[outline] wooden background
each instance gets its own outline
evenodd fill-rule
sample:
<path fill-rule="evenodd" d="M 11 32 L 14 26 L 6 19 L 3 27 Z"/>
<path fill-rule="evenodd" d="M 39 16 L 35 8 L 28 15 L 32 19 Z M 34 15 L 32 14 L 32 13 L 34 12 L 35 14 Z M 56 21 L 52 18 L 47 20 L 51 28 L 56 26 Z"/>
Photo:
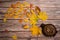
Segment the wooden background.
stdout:
<path fill-rule="evenodd" d="M 16 40 L 30 40 L 28 39 L 33 40 L 60 40 L 60 0 L 0 0 L 0 40 L 14 40 L 11 38 L 13 35 L 17 35 L 18 39 Z M 46 23 L 50 24 L 50 23 L 55 25 L 58 31 L 57 35 L 54 37 L 46 37 L 42 34 L 43 35 L 40 35 L 33 37 L 29 31 L 29 29 L 26 30 L 22 28 L 22 25 L 26 23 L 23 23 L 21 24 L 17 21 L 20 19 L 9 19 L 11 18 L 7 19 L 7 22 L 5 24 L 3 21 L 4 15 L 6 11 L 10 5 L 12 3 L 16 3 L 18 1 L 22 2 L 26 1 L 35 5 L 39 6 L 40 7 L 42 11 L 46 11 L 48 15 L 48 20 L 47 20 L 43 23 L 48 24 Z M 38 22 L 38 24 L 39 26 L 42 22 L 40 19 Z M 8 33 L 3 31 L 6 29 L 10 31 Z M 29 24 L 28 23 L 28 25 L 29 25 Z"/>

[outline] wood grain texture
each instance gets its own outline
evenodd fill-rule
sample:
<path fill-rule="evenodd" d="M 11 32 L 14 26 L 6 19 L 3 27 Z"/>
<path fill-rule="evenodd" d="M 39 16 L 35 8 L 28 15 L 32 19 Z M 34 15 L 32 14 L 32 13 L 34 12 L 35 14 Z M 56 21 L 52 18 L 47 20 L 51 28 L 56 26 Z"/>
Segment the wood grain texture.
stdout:
<path fill-rule="evenodd" d="M 26 24 L 30 25 L 28 26 L 31 27 L 32 27 L 30 23 L 29 22 L 27 23 L 24 22 L 20 23 L 19 24 L 18 20 L 7 20 L 7 22 L 5 24 L 1 19 L 0 22 L 0 31 L 4 31 L 6 29 L 10 31 L 29 31 L 29 29 L 25 30 L 24 28 L 23 30 L 23 25 Z M 60 28 L 60 20 L 47 20 L 43 22 L 40 20 L 38 20 L 36 25 L 39 26 L 42 24 L 40 23 L 48 24 L 52 24 L 56 26 L 57 30 L 59 30 Z"/>
<path fill-rule="evenodd" d="M 60 0 L 25 0 L 23 1 L 23 0 L 14 0 L 12 1 L 12 0 L 0 0 L 0 40 L 14 40 L 10 37 L 15 34 L 18 36 L 18 39 L 17 40 L 29 40 L 30 37 L 31 37 L 31 40 L 60 40 Z M 13 18 L 8 18 L 6 23 L 3 22 L 4 14 L 6 13 L 6 11 L 10 6 L 12 3 L 16 3 L 18 1 L 21 2 L 21 3 L 25 1 L 30 2 L 29 3 L 31 3 L 40 7 L 42 11 L 46 11 L 48 15 L 48 20 L 45 21 L 43 22 L 42 22 L 42 20 L 38 20 L 37 25 L 40 26 L 41 23 L 45 23 L 45 24 L 54 24 L 58 31 L 57 35 L 55 37 L 52 37 L 50 38 L 50 37 L 46 37 L 43 34 L 38 36 L 38 39 L 37 36 L 36 37 L 34 37 L 31 35 L 31 32 L 29 31 L 29 29 L 25 30 L 25 29 L 24 30 L 22 25 L 26 24 L 24 22 L 22 24 L 17 21 L 21 18 L 13 19 Z M 26 23 L 27 24 L 31 27 L 31 25 L 29 23 Z M 7 28 L 8 32 L 3 31 L 6 30 Z M 32 36 L 32 37 L 31 37 Z"/>

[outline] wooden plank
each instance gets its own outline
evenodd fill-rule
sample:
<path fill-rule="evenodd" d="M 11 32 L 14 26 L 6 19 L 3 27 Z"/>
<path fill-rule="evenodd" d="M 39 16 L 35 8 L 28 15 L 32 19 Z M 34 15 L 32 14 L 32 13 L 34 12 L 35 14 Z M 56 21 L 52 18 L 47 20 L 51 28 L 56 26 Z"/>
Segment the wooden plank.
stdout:
<path fill-rule="evenodd" d="M 38 40 L 60 40 L 60 0 L 26 0 L 27 2 L 32 3 L 35 5 L 39 6 L 41 8 L 42 11 L 46 11 L 49 17 L 48 20 L 45 21 L 45 22 L 43 22 L 43 23 L 45 23 L 45 24 L 50 24 L 51 23 L 51 24 L 54 24 L 59 31 L 59 33 L 57 33 L 57 35 L 55 37 L 52 37 L 52 38 L 48 38 L 42 35 L 42 36 L 39 36 Z M 16 19 L 14 19 L 12 18 L 12 19 L 8 19 L 7 22 L 5 23 L 2 20 L 0 20 L 0 31 L 4 31 L 6 28 L 9 32 L 7 33 L 7 32 L 0 32 L 0 40 L 13 40 L 12 38 L 8 38 L 11 37 L 12 35 L 16 34 L 18 37 L 30 37 L 31 36 L 31 33 L 30 32 L 28 32 L 29 31 L 29 29 L 26 30 L 22 28 L 22 25 L 26 24 L 23 22 L 22 24 L 18 22 L 19 19 L 16 20 Z M 5 10 L 10 6 L 11 3 L 14 3 L 18 1 L 8 2 L 9 0 L 8 1 L 7 0 L 5 1 L 5 0 L 1 0 L 4 1 L 4 3 L 2 2 L 0 3 L 0 11 L 2 11 L 3 12 L 3 14 L 0 13 L 1 16 L 0 18 L 2 19 L 2 18 L 4 18 L 4 14 L 6 12 Z M 40 19 L 37 24 L 39 27 L 42 22 Z M 25 39 L 18 38 L 18 40 L 27 40 L 27 38 Z M 34 39 L 33 38 L 31 40 L 37 40 L 37 38 L 35 38 Z M 28 25 L 31 25 L 27 23 Z M 24 31 L 27 31 L 27 32 L 24 32 Z M 23 31 L 22 33 L 21 31 Z M 57 37 L 55 38 L 55 37 Z M 12 32 L 11 32 L 12 31 Z M 2 37 L 2 38 L 1 37 Z M 4 37 L 4 38 L 3 38 Z M 58 38 L 59 37 L 59 38 Z"/>
<path fill-rule="evenodd" d="M 23 27 L 24 24 L 28 24 L 29 26 L 30 27 L 31 27 L 30 23 L 24 23 L 26 22 L 20 23 L 19 24 L 18 20 L 7 20 L 7 22 L 5 24 L 1 19 L 0 21 L 0 31 L 4 31 L 6 29 L 10 31 L 29 31 L 29 29 L 25 30 Z M 37 23 L 37 26 L 40 26 L 41 24 L 42 23 L 47 24 L 51 24 L 56 25 L 54 26 L 58 29 L 56 30 L 60 30 L 60 20 L 47 20 L 44 22 L 43 23 L 40 19 Z"/>
<path fill-rule="evenodd" d="M 18 38 L 18 40 L 38 40 L 35 38 L 30 39 L 28 38 Z M 4 39 L 0 38 L 0 40 L 14 40 L 11 38 L 2 38 Z"/>
<path fill-rule="evenodd" d="M 41 40 L 39 39 L 44 40 L 54 40 L 54 38 L 38 38 L 38 40 Z"/>
<path fill-rule="evenodd" d="M 39 38 L 38 40 L 41 40 L 39 39 L 44 40 L 58 40 L 56 39 L 60 40 L 60 37 L 58 37 L 54 39 L 52 38 L 53 39 L 47 38 Z M 0 38 L 0 40 L 14 40 L 11 38 L 2 38 L 4 39 Z M 28 38 L 26 39 L 27 38 L 23 39 L 17 39 L 20 40 L 28 40 Z M 33 40 L 37 40 L 36 38 L 34 39 L 30 39 Z"/>
<path fill-rule="evenodd" d="M 31 36 L 31 39 L 37 39 L 37 36 L 36 37 L 32 37 L 29 33 L 26 32 L 23 32 L 23 33 L 20 32 L 17 32 L 17 33 L 15 32 L 15 33 L 11 33 L 11 32 L 10 33 L 4 33 L 4 32 L 3 33 L 0 33 L 0 40 L 2 38 L 3 39 L 5 38 L 5 39 L 13 39 L 11 38 L 13 35 L 16 34 L 17 37 L 18 37 L 18 39 L 27 39 L 30 38 L 30 36 Z M 60 35 L 59 36 L 57 35 L 55 37 L 45 37 L 44 35 L 39 37 L 38 37 L 38 40 L 41 39 L 41 40 L 44 40 L 45 39 L 45 40 L 48 40 L 48 39 L 51 40 L 57 38 L 57 39 L 60 39 Z M 43 38 L 45 38 L 43 39 Z M 23 34 L 24 33 L 24 34 Z M 4 35 L 3 34 L 4 34 Z"/>
<path fill-rule="evenodd" d="M 31 0 L 29 1 L 27 0 L 26 0 L 27 2 L 32 3 L 35 5 L 40 5 L 41 8 L 41 6 L 44 7 L 60 7 L 60 2 L 58 1 L 52 0 L 54 1 L 44 0 L 46 1 L 37 0 L 39 1 L 34 0 L 36 1 L 32 0 L 34 1 Z M 1 3 L 0 7 L 10 7 L 8 6 L 12 3 L 16 3 L 17 1 L 16 2 L 12 1 L 14 2 L 9 2 Z M 33 2 L 29 2 L 31 1 L 32 1 Z"/>
<path fill-rule="evenodd" d="M 52 15 L 50 16 L 49 14 L 48 19 L 49 20 L 55 20 L 53 19 L 57 20 L 60 20 L 60 15 Z M 3 19 L 4 17 L 5 16 L 0 16 L 0 19 Z M 15 18 L 7 18 L 9 19 L 13 19 Z M 21 18 L 17 18 L 15 19 L 20 19 Z"/>
<path fill-rule="evenodd" d="M 55 0 L 51 1 L 53 0 L 48 1 L 50 0 L 43 0 L 45 1 L 41 0 L 43 1 L 39 0 L 38 1 L 34 0 L 36 1 L 32 0 L 34 1 L 31 0 L 29 1 L 28 0 L 25 0 L 30 3 L 31 3 L 33 3 L 35 5 L 40 5 L 40 7 L 60 7 L 59 4 L 60 6 L 60 2 Z M 9 2 L 1 3 L 0 7 L 9 7 L 11 3 L 16 3 L 17 1 L 16 2 L 12 1 L 13 2 Z M 31 1 L 33 1 L 31 2 L 30 1 Z M 5 6 L 5 4 L 6 4 L 6 5 Z"/>
<path fill-rule="evenodd" d="M 51 20 L 55 20 L 53 19 L 57 20 L 60 20 L 60 15 L 59 14 L 55 14 L 53 15 L 54 14 L 49 14 L 48 17 L 48 21 L 50 19 Z M 0 19 L 3 19 L 4 17 L 4 15 L 0 15 Z M 13 19 L 15 18 L 6 18 L 9 19 Z M 20 19 L 20 17 L 16 18 L 16 19 Z M 23 17 L 22 19 L 24 19 Z"/>
<path fill-rule="evenodd" d="M 14 34 L 15 35 L 20 38 L 20 37 L 23 38 L 27 37 L 28 39 L 31 35 L 32 37 L 31 32 L 3 32 L 1 33 L 0 31 L 0 39 L 1 37 L 5 37 L 9 38 L 7 37 L 11 38 Z M 4 34 L 4 35 L 3 36 L 3 34 Z"/>
<path fill-rule="evenodd" d="M 15 1 L 25 1 L 23 0 L 0 0 L 0 2 L 4 2 Z"/>
<path fill-rule="evenodd" d="M 38 4 L 38 6 L 43 7 L 59 7 L 60 9 L 60 4 L 56 4 L 54 5 L 55 4 L 50 4 L 44 3 L 46 4 L 42 3 L 41 4 L 39 3 L 40 4 L 36 3 L 32 3 L 36 6 Z M 11 7 L 9 6 L 13 3 L 15 3 L 17 2 L 12 2 L 12 3 L 8 3 L 2 4 L 1 3 L 0 8 L 6 8 Z"/>
<path fill-rule="evenodd" d="M 50 12 L 51 10 L 51 12 L 60 11 L 60 9 L 57 7 L 40 7 L 42 11 Z M 4 8 L 0 8 L 0 12 L 6 12 L 8 9 L 8 7 Z M 26 7 L 25 6 L 25 8 L 26 8 Z"/>
<path fill-rule="evenodd" d="M 58 9 L 56 8 L 42 8 L 42 11 L 46 11 L 48 16 L 48 19 L 60 19 L 60 11 L 58 7 Z M 4 18 L 4 14 L 6 13 L 7 8 L 0 8 L 1 12 L 0 10 L 0 19 Z M 18 17 L 17 19 L 19 19 Z M 8 17 L 8 19 L 9 19 L 9 18 Z"/>

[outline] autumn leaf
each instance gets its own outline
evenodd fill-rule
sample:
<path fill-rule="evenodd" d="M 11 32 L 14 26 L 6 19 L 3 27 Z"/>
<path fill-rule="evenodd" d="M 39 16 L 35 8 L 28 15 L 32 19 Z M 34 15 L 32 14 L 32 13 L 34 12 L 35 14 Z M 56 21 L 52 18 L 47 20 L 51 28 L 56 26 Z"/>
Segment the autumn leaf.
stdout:
<path fill-rule="evenodd" d="M 3 22 L 6 22 L 8 20 L 5 18 L 4 17 Z"/>
<path fill-rule="evenodd" d="M 32 28 L 31 26 L 30 30 L 33 36 L 39 35 L 41 33 L 41 29 L 36 25 L 32 25 Z"/>
<path fill-rule="evenodd" d="M 26 18 L 25 17 L 24 22 L 29 22 L 28 18 Z"/>
<path fill-rule="evenodd" d="M 23 21 L 23 19 L 21 19 L 20 18 L 19 23 L 22 23 Z"/>
<path fill-rule="evenodd" d="M 40 12 L 38 16 L 38 18 L 42 20 L 43 21 L 47 20 L 48 16 L 47 16 L 46 12 Z"/>
<path fill-rule="evenodd" d="M 13 19 L 16 19 L 20 16 L 17 15 L 13 17 L 15 18 Z"/>
<path fill-rule="evenodd" d="M 29 27 L 26 23 L 23 28 L 26 29 L 30 28 Z"/>
<path fill-rule="evenodd" d="M 15 35 L 13 35 L 12 38 L 13 40 L 17 40 L 17 36 Z"/>

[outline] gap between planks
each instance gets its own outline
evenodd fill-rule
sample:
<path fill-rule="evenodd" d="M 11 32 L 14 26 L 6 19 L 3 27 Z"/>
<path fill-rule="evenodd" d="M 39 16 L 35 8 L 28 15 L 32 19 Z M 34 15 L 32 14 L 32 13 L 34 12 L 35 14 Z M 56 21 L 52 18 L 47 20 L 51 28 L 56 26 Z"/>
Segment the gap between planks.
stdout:
<path fill-rule="evenodd" d="M 20 19 L 6 19 L 9 20 L 22 20 Z M 60 20 L 60 19 L 46 19 L 49 20 Z M 4 20 L 2 19 L 0 19 L 0 20 Z M 29 18 L 28 20 L 30 20 Z"/>

